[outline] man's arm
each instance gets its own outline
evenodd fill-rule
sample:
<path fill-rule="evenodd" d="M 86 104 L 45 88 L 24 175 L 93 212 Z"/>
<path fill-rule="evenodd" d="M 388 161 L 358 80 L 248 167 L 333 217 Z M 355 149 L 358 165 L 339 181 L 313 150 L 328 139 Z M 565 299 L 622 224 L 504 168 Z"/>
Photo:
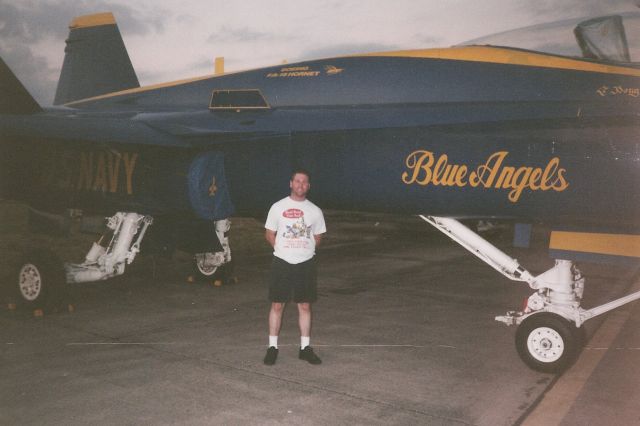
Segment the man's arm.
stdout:
<path fill-rule="evenodd" d="M 314 235 L 315 242 L 315 246 L 318 247 L 320 244 L 322 240 L 322 238 L 324 234 L 316 234 L 318 235 Z"/>
<path fill-rule="evenodd" d="M 266 239 L 272 247 L 275 247 L 276 233 L 276 231 L 271 231 L 273 230 L 266 229 L 265 233 L 265 237 Z"/>

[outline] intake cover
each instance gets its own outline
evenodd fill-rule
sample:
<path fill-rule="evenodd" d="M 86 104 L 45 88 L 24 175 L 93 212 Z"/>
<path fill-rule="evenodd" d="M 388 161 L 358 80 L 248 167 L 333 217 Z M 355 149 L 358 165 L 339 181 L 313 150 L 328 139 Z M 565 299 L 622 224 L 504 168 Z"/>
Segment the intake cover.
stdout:
<path fill-rule="evenodd" d="M 188 178 L 188 185 L 189 199 L 192 207 L 198 216 L 204 219 L 211 220 L 218 220 L 230 217 L 234 212 L 235 209 L 230 196 L 224 170 L 224 155 L 219 152 L 211 151 L 196 156 L 189 167 Z"/>

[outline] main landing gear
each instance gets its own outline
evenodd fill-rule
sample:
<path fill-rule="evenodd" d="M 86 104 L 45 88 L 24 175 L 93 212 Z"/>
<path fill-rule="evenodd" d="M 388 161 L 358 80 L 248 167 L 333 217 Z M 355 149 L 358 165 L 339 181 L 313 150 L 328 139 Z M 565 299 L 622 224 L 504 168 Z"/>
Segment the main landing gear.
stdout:
<path fill-rule="evenodd" d="M 526 282 L 535 292 L 528 298 L 524 311 L 511 311 L 494 319 L 509 325 L 517 325 L 515 345 L 520 358 L 533 370 L 549 373 L 560 373 L 570 366 L 579 354 L 585 339 L 583 325 L 585 321 L 636 300 L 640 299 L 640 291 L 588 310 L 580 307 L 585 281 L 580 272 L 572 262 L 567 260 L 556 260 L 555 266 L 535 277 L 512 258 L 456 220 L 448 218 L 420 215 L 421 218 L 435 227 L 502 274 L 511 280 Z"/>
<path fill-rule="evenodd" d="M 18 263 L 17 272 L 17 285 L 13 287 L 14 292 L 13 297 L 21 306 L 31 309 L 40 309 L 45 306 L 54 305 L 65 295 L 65 274 L 62 263 L 53 253 L 47 250 L 35 250 L 24 255 Z"/>
<path fill-rule="evenodd" d="M 141 243 L 148 228 L 154 222 L 152 217 L 130 212 L 119 212 L 107 219 L 107 225 L 108 231 L 102 236 L 98 242 L 94 242 L 83 263 L 79 264 L 65 263 L 66 283 L 77 283 L 99 281 L 123 274 L 125 270 L 125 266 L 132 263 L 139 252 Z"/>
<path fill-rule="evenodd" d="M 15 270 L 15 283 L 11 294 L 18 304 L 29 308 L 38 309 L 59 304 L 67 293 L 67 284 L 93 282 L 107 279 L 124 274 L 127 265 L 132 263 L 141 249 L 141 244 L 146 232 L 154 220 L 151 216 L 130 212 L 119 212 L 106 220 L 107 230 L 98 241 L 94 243 L 81 264 L 62 263 L 51 250 L 34 250 L 22 257 Z M 227 219 L 212 222 L 223 251 L 211 253 L 199 253 L 195 255 L 194 268 L 201 277 L 216 282 L 229 278 L 231 267 L 231 253 L 228 236 L 231 222 Z"/>
<path fill-rule="evenodd" d="M 215 221 L 215 232 L 222 248 L 222 251 L 201 253 L 196 253 L 194 259 L 195 273 L 196 277 L 190 276 L 192 280 L 199 280 L 212 282 L 214 286 L 222 285 L 223 281 L 229 281 L 233 265 L 232 261 L 228 235 L 231 225 L 231 221 L 227 219 Z"/>
<path fill-rule="evenodd" d="M 104 280 L 124 273 L 126 265 L 131 264 L 140 250 L 140 246 L 148 227 L 154 222 L 152 217 L 130 212 L 120 212 L 107 220 L 107 227 L 109 231 L 97 242 L 93 245 L 82 264 L 65 264 L 66 276 L 66 282 L 71 283 L 90 282 Z M 200 278 L 217 279 L 229 271 L 231 263 L 231 253 L 228 236 L 231 223 L 229 218 L 212 222 L 222 250 L 218 252 L 197 253 L 194 257 L 194 266 Z"/>

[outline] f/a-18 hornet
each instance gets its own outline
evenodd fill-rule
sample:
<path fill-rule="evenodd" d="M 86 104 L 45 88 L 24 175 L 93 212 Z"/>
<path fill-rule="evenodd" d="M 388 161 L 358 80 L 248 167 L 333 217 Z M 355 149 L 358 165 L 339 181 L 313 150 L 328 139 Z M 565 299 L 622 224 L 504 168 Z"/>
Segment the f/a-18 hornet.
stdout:
<path fill-rule="evenodd" d="M 230 216 L 263 214 L 284 190 L 293 166 L 307 168 L 314 177 L 313 199 L 325 208 L 419 215 L 508 278 L 526 283 L 534 290 L 523 308 L 495 319 L 517 327 L 516 348 L 527 366 L 542 371 L 559 371 L 567 367 L 579 352 L 583 322 L 640 297 L 640 292 L 588 310 L 580 307 L 585 282 L 574 262 L 596 260 L 637 261 L 640 256 L 640 65 L 631 61 L 639 46 L 629 46 L 623 23 L 637 33 L 640 15 L 610 16 L 572 23 L 568 32 L 576 46 L 557 53 L 534 47 L 502 47 L 499 36 L 449 48 L 371 53 L 308 61 L 141 87 L 112 13 L 76 17 L 72 22 L 53 108 L 39 106 L 5 63 L 0 62 L 0 137 L 3 198 L 21 200 L 41 215 L 75 213 L 108 215 L 106 237 L 93 245 L 83 263 L 54 264 L 40 253 L 18 265 L 16 287 L 25 303 L 36 303 L 61 284 L 96 281 L 122 274 L 138 253 L 147 229 L 166 244 L 191 249 L 200 273 L 208 276 L 222 272 L 232 261 L 227 235 Z M 556 266 L 536 276 L 457 220 L 486 218 L 544 222 L 553 227 L 549 246 Z"/>

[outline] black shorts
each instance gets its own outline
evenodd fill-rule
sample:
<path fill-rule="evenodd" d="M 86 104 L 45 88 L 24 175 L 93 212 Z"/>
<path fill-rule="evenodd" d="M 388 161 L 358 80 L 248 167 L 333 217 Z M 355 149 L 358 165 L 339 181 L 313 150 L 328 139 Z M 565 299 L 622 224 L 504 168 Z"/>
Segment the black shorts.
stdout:
<path fill-rule="evenodd" d="M 316 263 L 314 258 L 298 264 L 291 264 L 279 258 L 274 256 L 272 263 L 269 290 L 269 302 L 285 303 L 292 301 L 296 303 L 311 303 L 317 301 L 317 280 Z"/>

